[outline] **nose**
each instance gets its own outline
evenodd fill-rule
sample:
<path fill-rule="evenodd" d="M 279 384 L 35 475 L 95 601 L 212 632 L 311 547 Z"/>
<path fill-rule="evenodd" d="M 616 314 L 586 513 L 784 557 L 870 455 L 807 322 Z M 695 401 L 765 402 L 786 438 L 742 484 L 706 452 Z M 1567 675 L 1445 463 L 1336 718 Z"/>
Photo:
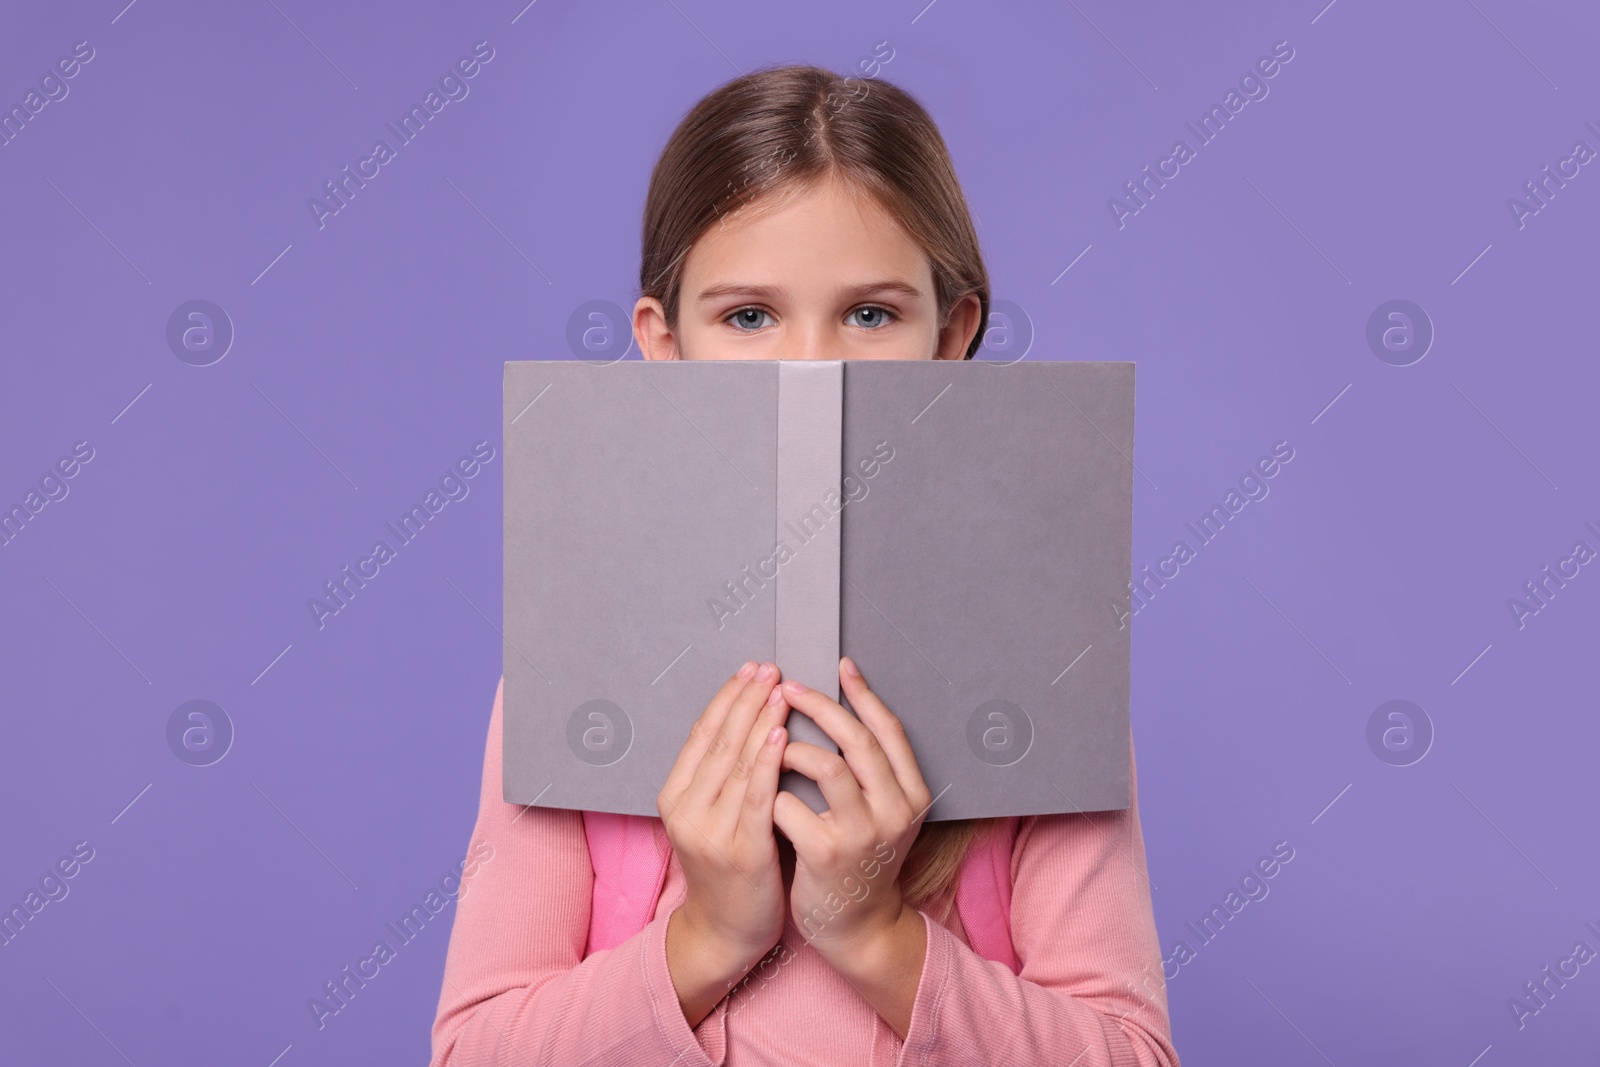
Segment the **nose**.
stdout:
<path fill-rule="evenodd" d="M 844 355 L 843 344 L 836 331 L 830 330 L 825 323 L 803 323 L 787 332 L 778 355 L 779 359 L 812 360 L 842 359 Z"/>

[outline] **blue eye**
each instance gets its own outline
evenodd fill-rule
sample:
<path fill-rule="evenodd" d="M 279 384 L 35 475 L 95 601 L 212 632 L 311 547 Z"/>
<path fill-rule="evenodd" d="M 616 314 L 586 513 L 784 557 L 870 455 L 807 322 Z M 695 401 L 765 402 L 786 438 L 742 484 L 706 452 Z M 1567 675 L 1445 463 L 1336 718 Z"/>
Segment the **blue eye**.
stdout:
<path fill-rule="evenodd" d="M 724 320 L 734 325 L 736 329 L 742 332 L 753 332 L 763 325 L 761 318 L 768 314 L 763 309 L 752 307 L 746 307 L 735 310 Z"/>
<path fill-rule="evenodd" d="M 856 318 L 854 324 L 869 329 L 879 329 L 895 318 L 894 313 L 883 307 L 874 305 L 866 305 L 851 312 L 852 317 L 859 316 L 864 313 L 869 317 L 864 321 Z"/>

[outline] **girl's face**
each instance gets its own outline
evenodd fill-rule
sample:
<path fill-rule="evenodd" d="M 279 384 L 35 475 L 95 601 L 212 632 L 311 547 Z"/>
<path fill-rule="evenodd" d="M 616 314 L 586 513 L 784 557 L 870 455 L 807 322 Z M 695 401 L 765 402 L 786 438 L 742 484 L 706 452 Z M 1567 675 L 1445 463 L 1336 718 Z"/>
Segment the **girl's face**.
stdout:
<path fill-rule="evenodd" d="M 940 329 L 931 266 L 925 254 L 875 201 L 830 177 L 808 190 L 776 194 L 710 226 L 691 247 L 684 264 L 677 331 L 668 330 L 663 305 L 653 297 L 638 300 L 632 325 L 645 359 L 962 359 L 979 325 L 980 301 L 970 294 L 955 304 L 946 327 Z"/>

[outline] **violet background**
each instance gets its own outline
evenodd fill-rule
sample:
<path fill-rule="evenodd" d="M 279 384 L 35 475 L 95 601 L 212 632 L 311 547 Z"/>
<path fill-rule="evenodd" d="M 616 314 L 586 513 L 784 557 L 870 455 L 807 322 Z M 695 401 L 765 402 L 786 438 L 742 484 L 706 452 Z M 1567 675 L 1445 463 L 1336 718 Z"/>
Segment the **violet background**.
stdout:
<path fill-rule="evenodd" d="M 810 61 L 847 73 L 886 40 L 894 54 L 880 74 L 918 95 L 941 125 L 978 221 L 995 295 L 1023 308 L 1036 335 L 1028 357 L 1138 362 L 1134 563 L 1152 563 L 1280 439 L 1296 457 L 1134 620 L 1132 709 L 1155 914 L 1165 953 L 1279 840 L 1295 857 L 1168 985 L 1175 1042 L 1185 1064 L 1595 1063 L 1600 973 L 1588 965 L 1520 1030 L 1506 1002 L 1600 924 L 1600 861 L 1594 844 L 1598 588 L 1589 566 L 1519 630 L 1506 601 L 1600 522 L 1594 415 L 1596 166 L 1587 166 L 1520 229 L 1506 202 L 1581 139 L 1600 149 L 1599 14 L 1574 2 L 1108 4 L 598 2 L 316 5 L 297 0 L 8 4 L 0 14 L 0 103 L 9 109 L 80 39 L 96 56 L 0 155 L 0 504 L 9 509 L 79 439 L 96 455 L 0 554 L 1 905 L 8 910 L 79 839 L 96 855 L 0 954 L 0 1061 L 26 1064 L 425 1063 L 453 908 L 447 908 L 320 1031 L 306 1004 L 464 857 L 476 809 L 485 728 L 500 668 L 500 386 L 503 360 L 568 357 L 567 318 L 587 300 L 633 303 L 642 199 L 655 154 L 692 102 L 741 70 Z M 305 604 L 481 439 L 498 458 L 321 631 Z M 321 230 L 305 203 L 480 40 L 495 58 Z M 1119 230 L 1106 204 L 1281 39 L 1295 56 L 1198 157 Z M 1395 297 L 1417 302 L 1437 331 L 1426 358 L 1403 368 L 1379 360 L 1364 340 L 1368 315 Z M 204 368 L 178 360 L 164 338 L 173 309 L 196 297 L 220 304 L 237 332 L 227 356 Z M 224 760 L 195 768 L 168 749 L 168 716 L 192 698 L 220 704 L 237 733 Z M 1391 698 L 1420 704 L 1436 735 L 1423 760 L 1394 767 L 1368 747 L 1368 716 Z"/>

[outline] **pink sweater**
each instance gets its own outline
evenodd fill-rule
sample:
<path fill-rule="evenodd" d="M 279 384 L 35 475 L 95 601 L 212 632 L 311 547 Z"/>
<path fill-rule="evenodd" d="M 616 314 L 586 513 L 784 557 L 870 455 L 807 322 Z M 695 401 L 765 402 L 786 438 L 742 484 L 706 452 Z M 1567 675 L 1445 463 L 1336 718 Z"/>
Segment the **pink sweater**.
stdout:
<path fill-rule="evenodd" d="M 973 952 L 948 899 L 919 910 L 927 928 L 926 956 L 904 1042 L 789 923 L 780 944 L 696 1028 L 687 1026 L 667 966 L 664 931 L 687 886 L 674 856 L 651 923 L 624 943 L 585 957 L 593 877 L 581 812 L 507 804 L 501 798 L 502 678 L 489 723 L 478 817 L 468 852 L 478 860 L 460 891 L 435 1023 L 431 1067 L 601 1067 L 753 1067 L 769 1065 L 955 1067 L 1052 1064 L 1076 1067 L 1176 1067 L 1136 800 L 1126 811 L 1029 817 L 1021 820 L 1012 856 L 1012 939 L 1022 967 L 1020 975 Z"/>

